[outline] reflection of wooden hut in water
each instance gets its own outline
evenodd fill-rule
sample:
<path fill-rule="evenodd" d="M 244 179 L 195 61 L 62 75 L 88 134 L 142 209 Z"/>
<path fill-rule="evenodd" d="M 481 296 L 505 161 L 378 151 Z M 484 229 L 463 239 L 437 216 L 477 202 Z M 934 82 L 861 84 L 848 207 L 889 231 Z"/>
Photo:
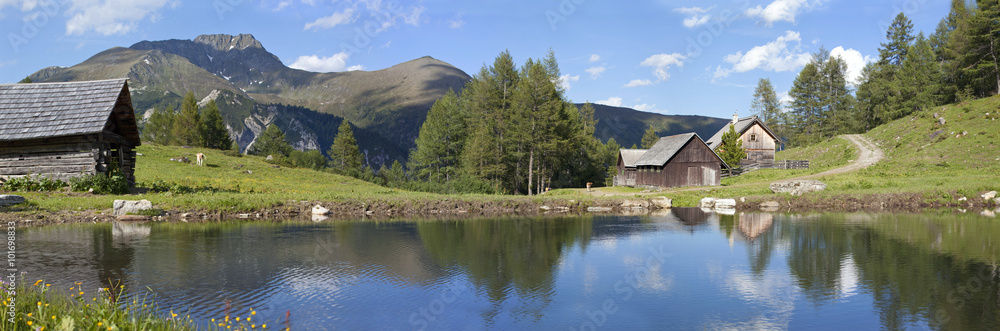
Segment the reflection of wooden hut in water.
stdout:
<path fill-rule="evenodd" d="M 706 212 L 699 208 L 674 208 L 670 211 L 685 225 L 691 227 L 695 227 L 706 224 L 710 213 Z"/>
<path fill-rule="evenodd" d="M 750 241 L 754 241 L 771 228 L 773 224 L 773 214 L 755 213 L 750 213 L 748 214 L 740 214 L 738 217 L 738 221 L 737 228 L 739 233 L 745 238 Z"/>

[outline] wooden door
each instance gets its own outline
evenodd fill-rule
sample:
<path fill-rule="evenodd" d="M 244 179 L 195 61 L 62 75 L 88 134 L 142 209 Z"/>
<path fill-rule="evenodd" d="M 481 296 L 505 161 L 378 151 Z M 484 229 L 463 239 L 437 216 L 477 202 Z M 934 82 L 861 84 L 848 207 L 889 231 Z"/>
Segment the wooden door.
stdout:
<path fill-rule="evenodd" d="M 704 176 L 701 167 L 697 166 L 689 166 L 687 172 L 687 182 L 684 186 L 701 186 L 703 185 L 702 181 Z"/>

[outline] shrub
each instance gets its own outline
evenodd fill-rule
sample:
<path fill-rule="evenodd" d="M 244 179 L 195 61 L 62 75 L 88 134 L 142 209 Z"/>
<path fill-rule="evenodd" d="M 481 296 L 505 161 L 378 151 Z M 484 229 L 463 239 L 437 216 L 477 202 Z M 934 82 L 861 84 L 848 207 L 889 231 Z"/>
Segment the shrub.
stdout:
<path fill-rule="evenodd" d="M 107 174 L 101 174 L 87 175 L 70 179 L 70 186 L 72 191 L 79 192 L 88 191 L 92 189 L 94 194 L 128 194 L 130 188 L 126 177 L 119 170 L 114 170 Z"/>
<path fill-rule="evenodd" d="M 56 191 L 68 185 L 66 183 L 60 180 L 54 180 L 47 178 L 29 176 L 13 178 L 2 184 L 2 189 L 8 191 L 34 192 L 49 191 Z"/>

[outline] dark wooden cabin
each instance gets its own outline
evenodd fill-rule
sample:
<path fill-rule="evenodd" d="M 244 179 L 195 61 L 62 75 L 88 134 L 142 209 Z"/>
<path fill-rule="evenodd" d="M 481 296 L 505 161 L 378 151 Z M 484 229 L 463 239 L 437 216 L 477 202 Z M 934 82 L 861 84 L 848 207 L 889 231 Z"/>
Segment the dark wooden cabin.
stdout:
<path fill-rule="evenodd" d="M 636 163 L 647 150 L 643 149 L 620 149 L 617 166 L 618 172 L 615 178 L 614 186 L 635 186 L 636 184 L 637 170 Z"/>
<path fill-rule="evenodd" d="M 722 128 L 705 143 L 713 150 L 717 150 L 721 144 L 723 134 L 729 131 L 730 124 L 734 124 L 735 131 L 740 135 L 743 147 L 746 152 L 747 156 L 739 162 L 739 166 L 744 166 L 752 164 L 758 164 L 769 165 L 774 163 L 777 143 L 777 137 L 758 116 L 752 116 L 740 119 L 734 116 L 734 121 L 727 124 Z"/>
<path fill-rule="evenodd" d="M 83 175 L 103 173 L 119 169 L 134 187 L 135 148 L 141 144 L 127 81 L 123 79 L 57 83 L 15 84 L 0 84 L 0 181 L 23 176 L 37 176 L 63 180 Z"/>
<path fill-rule="evenodd" d="M 702 139 L 695 133 L 686 133 L 662 138 L 648 150 L 642 156 L 636 163 L 637 173 L 635 186 L 664 187 L 697 186 L 708 186 L 721 185 L 721 169 L 726 166 L 722 159 L 706 145 Z"/>

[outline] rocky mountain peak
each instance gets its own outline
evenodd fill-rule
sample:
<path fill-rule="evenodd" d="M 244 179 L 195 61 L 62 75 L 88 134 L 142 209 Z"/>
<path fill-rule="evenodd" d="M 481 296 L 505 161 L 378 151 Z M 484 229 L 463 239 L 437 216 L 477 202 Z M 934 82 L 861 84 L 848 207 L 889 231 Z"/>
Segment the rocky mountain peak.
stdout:
<path fill-rule="evenodd" d="M 195 43 L 207 45 L 219 51 L 223 52 L 235 49 L 242 50 L 249 48 L 258 48 L 263 49 L 263 45 L 250 34 L 242 34 L 235 36 L 224 34 L 213 34 L 211 35 L 201 35 L 193 39 Z"/>

